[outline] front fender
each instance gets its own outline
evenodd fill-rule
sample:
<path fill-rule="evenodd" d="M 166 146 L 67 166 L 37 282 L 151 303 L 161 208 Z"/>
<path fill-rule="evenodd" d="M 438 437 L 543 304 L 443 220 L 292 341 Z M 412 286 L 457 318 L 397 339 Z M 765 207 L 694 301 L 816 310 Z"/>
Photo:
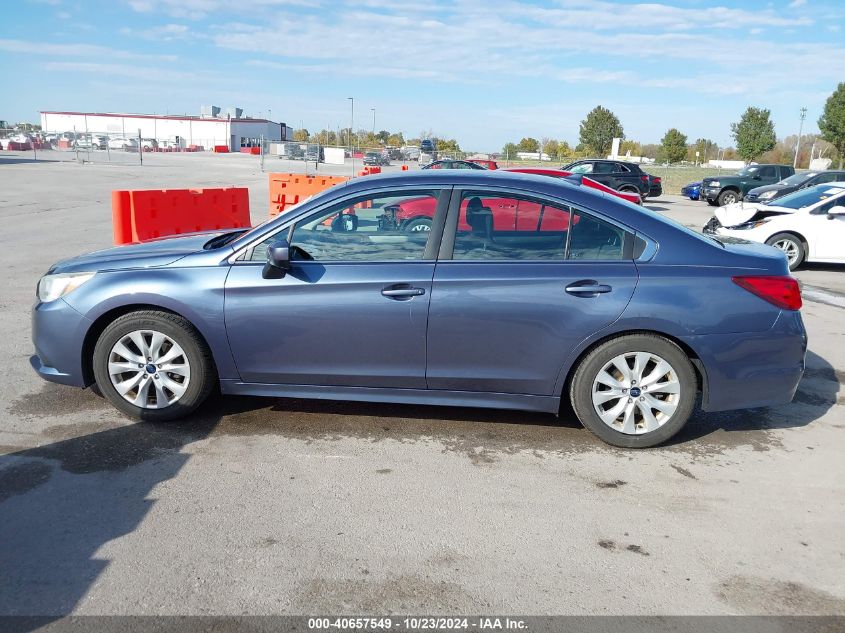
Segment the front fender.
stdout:
<path fill-rule="evenodd" d="M 72 307 L 93 322 L 113 310 L 135 305 L 159 307 L 181 315 L 196 327 L 209 345 L 220 379 L 239 378 L 227 338 L 224 319 L 224 289 L 229 266 L 141 269 L 100 272 L 79 289 L 64 298 Z"/>

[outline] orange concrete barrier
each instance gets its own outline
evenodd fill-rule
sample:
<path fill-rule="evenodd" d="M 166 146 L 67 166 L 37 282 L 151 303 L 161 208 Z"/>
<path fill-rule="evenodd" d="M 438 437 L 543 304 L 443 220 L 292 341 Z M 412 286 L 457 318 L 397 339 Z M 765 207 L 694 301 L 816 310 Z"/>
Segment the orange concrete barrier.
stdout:
<path fill-rule="evenodd" d="M 284 212 L 290 207 L 303 201 L 313 195 L 340 183 L 347 181 L 348 177 L 340 176 L 306 176 L 301 174 L 287 173 L 270 173 L 269 178 L 269 191 L 270 203 L 269 214 L 271 218 Z"/>
<path fill-rule="evenodd" d="M 409 169 L 407 165 L 402 165 L 401 168 L 402 171 L 408 171 L 408 169 Z"/>
<path fill-rule="evenodd" d="M 216 153 L 229 153 L 229 147 L 225 145 L 216 145 L 214 146 L 213 147 L 213 152 Z"/>
<path fill-rule="evenodd" d="M 113 237 L 116 245 L 140 242 L 156 238 L 196 232 L 251 227 L 248 188 L 226 188 L 161 190 L 116 190 L 112 192 Z"/>

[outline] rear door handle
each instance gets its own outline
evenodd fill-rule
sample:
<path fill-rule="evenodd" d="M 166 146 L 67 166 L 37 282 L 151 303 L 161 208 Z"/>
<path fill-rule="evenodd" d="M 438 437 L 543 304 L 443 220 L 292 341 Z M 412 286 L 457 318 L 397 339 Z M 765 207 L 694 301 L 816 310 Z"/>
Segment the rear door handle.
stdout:
<path fill-rule="evenodd" d="M 612 291 L 612 287 L 605 284 L 600 284 L 589 279 L 588 281 L 576 282 L 565 287 L 565 291 L 570 294 L 577 295 L 592 295 L 594 296 L 598 294 L 607 293 Z"/>
<path fill-rule="evenodd" d="M 425 289 L 406 285 L 399 285 L 395 286 L 389 286 L 381 290 L 381 294 L 386 297 L 399 300 L 406 300 L 416 296 L 421 296 L 425 294 Z"/>

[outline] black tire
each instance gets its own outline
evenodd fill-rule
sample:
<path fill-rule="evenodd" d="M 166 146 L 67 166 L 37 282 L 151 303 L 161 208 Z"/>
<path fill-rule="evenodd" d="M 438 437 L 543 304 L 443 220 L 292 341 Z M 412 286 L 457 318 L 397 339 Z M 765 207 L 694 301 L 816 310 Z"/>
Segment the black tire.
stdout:
<path fill-rule="evenodd" d="M 697 382 L 694 368 L 683 350 L 669 340 L 654 334 L 632 334 L 617 337 L 602 343 L 585 356 L 577 367 L 570 383 L 569 396 L 576 415 L 584 426 L 608 444 L 624 448 L 647 448 L 663 443 L 678 433 L 688 420 L 693 410 L 697 395 Z M 619 355 L 634 352 L 645 352 L 657 355 L 669 363 L 675 374 L 680 387 L 677 406 L 670 418 L 655 430 L 639 434 L 627 434 L 613 428 L 602 420 L 593 404 L 593 383 L 604 366 Z"/>
<path fill-rule="evenodd" d="M 706 199 L 706 202 L 711 206 L 718 206 L 718 203 L 719 202 L 708 199 Z"/>
<path fill-rule="evenodd" d="M 623 186 L 618 190 L 621 192 L 639 194 L 637 195 L 642 195 L 640 191 L 640 190 L 635 187 L 629 186 Z"/>
<path fill-rule="evenodd" d="M 195 328 L 181 316 L 166 312 L 151 310 L 143 310 L 123 315 L 108 325 L 100 336 L 94 349 L 93 366 L 96 383 L 99 389 L 112 405 L 129 418 L 148 421 L 168 421 L 186 416 L 198 407 L 208 396 L 217 382 L 215 366 L 209 349 Z M 137 406 L 124 399 L 117 391 L 111 381 L 108 370 L 109 357 L 114 346 L 121 338 L 136 330 L 155 330 L 174 340 L 183 350 L 190 366 L 190 380 L 184 393 L 175 403 L 160 409 L 148 409 Z"/>
<path fill-rule="evenodd" d="M 803 262 L 806 256 L 806 250 L 801 239 L 793 234 L 787 233 L 780 233 L 773 236 L 766 241 L 766 244 L 773 246 L 784 252 L 787 256 L 790 271 L 796 270 Z M 784 243 L 788 245 L 790 249 L 794 249 L 795 255 L 795 259 L 790 259 L 789 254 L 786 249 L 774 245 L 780 243 Z"/>
<path fill-rule="evenodd" d="M 432 219 L 424 217 L 418 217 L 420 218 L 415 218 L 408 221 L 403 225 L 403 231 L 408 232 L 430 232 L 432 225 Z"/>
<path fill-rule="evenodd" d="M 741 195 L 736 191 L 732 189 L 726 189 L 721 192 L 717 198 L 717 202 L 718 206 L 725 206 L 732 203 L 739 202 L 741 199 Z"/>

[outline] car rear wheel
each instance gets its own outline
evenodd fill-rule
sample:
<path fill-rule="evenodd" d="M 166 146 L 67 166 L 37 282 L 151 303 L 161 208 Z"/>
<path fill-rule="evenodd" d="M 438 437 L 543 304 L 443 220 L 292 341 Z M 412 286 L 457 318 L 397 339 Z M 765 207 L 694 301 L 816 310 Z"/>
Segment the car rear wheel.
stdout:
<path fill-rule="evenodd" d="M 215 384 L 216 375 L 211 354 L 198 332 L 188 321 L 175 314 L 157 311 L 138 311 L 120 317 L 106 327 L 95 345 L 93 364 L 97 386 L 106 398 L 120 411 L 130 418 L 154 421 L 165 421 L 182 417 L 190 413 L 206 399 Z"/>
<path fill-rule="evenodd" d="M 801 240 L 793 234 L 785 233 L 781 233 L 775 235 L 767 240 L 765 243 L 779 249 L 786 255 L 788 262 L 790 271 L 793 271 L 799 267 L 803 261 L 805 256 L 805 251 L 804 246 Z"/>
<path fill-rule="evenodd" d="M 739 193 L 734 190 L 725 190 L 720 193 L 717 200 L 718 206 L 723 206 L 734 203 L 738 202 L 740 199 Z"/>
<path fill-rule="evenodd" d="M 404 225 L 403 230 L 407 232 L 427 232 L 431 231 L 432 224 L 432 220 L 428 218 L 416 218 L 409 221 Z"/>
<path fill-rule="evenodd" d="M 697 384 L 694 368 L 684 352 L 675 344 L 660 336 L 648 334 L 622 335 L 598 346 L 583 359 L 577 368 L 570 385 L 570 397 L 575 414 L 584 426 L 608 444 L 626 448 L 644 448 L 663 443 L 680 431 L 691 415 L 697 394 Z"/>

